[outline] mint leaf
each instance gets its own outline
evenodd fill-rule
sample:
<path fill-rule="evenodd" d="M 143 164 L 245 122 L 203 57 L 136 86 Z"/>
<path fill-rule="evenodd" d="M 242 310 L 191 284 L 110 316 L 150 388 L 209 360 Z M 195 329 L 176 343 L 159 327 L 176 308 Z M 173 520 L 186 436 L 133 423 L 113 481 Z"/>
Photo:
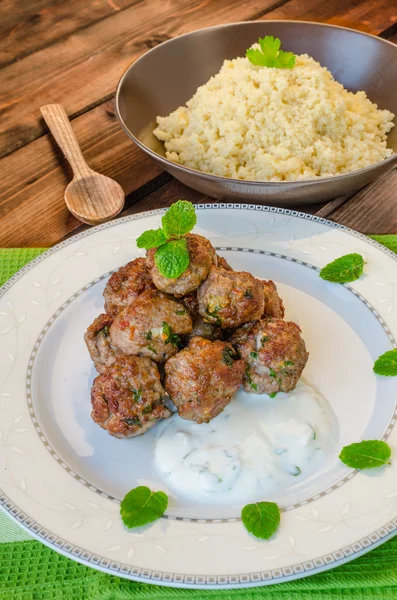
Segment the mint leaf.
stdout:
<path fill-rule="evenodd" d="M 295 64 L 296 56 L 291 52 L 285 52 L 280 49 L 281 45 L 280 39 L 272 36 L 266 36 L 263 38 L 259 38 L 258 42 L 260 46 L 260 49 L 255 48 L 251 48 L 246 51 L 246 56 L 253 65 L 258 66 L 264 66 L 274 68 L 282 68 L 291 69 Z"/>
<path fill-rule="evenodd" d="M 327 281 L 341 283 L 351 282 L 357 280 L 363 272 L 364 260 L 362 256 L 356 253 L 352 253 L 343 256 L 326 265 L 320 272 L 320 277 Z"/>
<path fill-rule="evenodd" d="M 248 531 L 258 538 L 265 539 L 269 539 L 275 532 L 278 528 L 280 521 L 280 511 L 278 505 L 272 502 L 257 502 L 257 503 L 244 506 L 241 514 L 242 522 Z"/>
<path fill-rule="evenodd" d="M 148 230 L 142 233 L 138 238 L 136 243 L 137 243 L 138 248 L 150 249 L 151 248 L 156 248 L 165 243 L 166 241 L 166 237 L 163 232 L 161 228 L 155 230 Z"/>
<path fill-rule="evenodd" d="M 155 263 L 160 273 L 167 278 L 177 278 L 186 270 L 189 265 L 190 259 L 185 238 L 181 238 L 176 240 L 172 240 L 167 242 L 158 248 L 155 254 Z"/>
<path fill-rule="evenodd" d="M 374 365 L 373 370 L 376 374 L 386 376 L 397 376 L 397 349 L 393 349 L 384 353 L 375 361 Z"/>
<path fill-rule="evenodd" d="M 179 200 L 169 208 L 162 218 L 162 225 L 164 233 L 167 238 L 175 237 L 179 237 L 191 231 L 195 225 L 197 220 L 194 207 L 189 201 Z"/>
<path fill-rule="evenodd" d="M 349 467 L 356 469 L 374 468 L 390 463 L 391 449 L 386 442 L 375 440 L 369 440 L 356 443 L 354 443 L 344 447 L 339 456 L 340 460 Z"/>
<path fill-rule="evenodd" d="M 123 523 L 129 528 L 138 527 L 154 521 L 160 518 L 168 507 L 168 497 L 163 491 L 153 492 L 146 486 L 139 486 L 127 493 L 120 505 L 120 513 Z"/>

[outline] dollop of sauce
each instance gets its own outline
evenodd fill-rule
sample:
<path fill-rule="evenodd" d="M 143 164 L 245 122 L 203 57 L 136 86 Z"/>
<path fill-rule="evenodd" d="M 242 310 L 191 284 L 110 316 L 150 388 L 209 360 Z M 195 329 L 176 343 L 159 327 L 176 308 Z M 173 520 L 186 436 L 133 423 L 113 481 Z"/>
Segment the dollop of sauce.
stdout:
<path fill-rule="evenodd" d="M 176 494 L 196 502 L 238 504 L 266 498 L 299 482 L 320 467 L 334 447 L 337 434 L 337 420 L 326 399 L 302 379 L 293 392 L 279 393 L 275 398 L 248 394 L 240 390 L 222 413 L 207 424 L 200 424 L 182 419 L 176 414 L 161 424 L 158 430 L 155 451 L 155 463 L 158 471 L 170 490 Z"/>

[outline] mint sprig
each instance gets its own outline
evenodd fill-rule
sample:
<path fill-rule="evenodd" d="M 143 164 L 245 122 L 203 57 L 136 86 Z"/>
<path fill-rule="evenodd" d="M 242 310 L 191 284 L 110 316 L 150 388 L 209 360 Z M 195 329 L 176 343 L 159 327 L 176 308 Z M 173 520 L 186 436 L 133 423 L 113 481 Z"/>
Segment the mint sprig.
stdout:
<path fill-rule="evenodd" d="M 292 69 L 295 64 L 296 56 L 291 52 L 285 52 L 279 48 L 281 48 L 281 42 L 279 38 L 275 38 L 272 36 L 266 36 L 263 38 L 259 38 L 258 42 L 260 46 L 260 49 L 256 48 L 251 48 L 246 51 L 246 56 L 254 66 L 261 66 L 275 68 Z"/>
<path fill-rule="evenodd" d="M 131 528 L 138 527 L 154 521 L 160 518 L 168 507 L 168 497 L 163 491 L 153 492 L 146 486 L 139 486 L 127 493 L 120 505 L 120 513 L 122 521 L 126 527 Z"/>
<path fill-rule="evenodd" d="M 357 280 L 363 274 L 364 260 L 360 254 L 352 253 L 343 256 L 333 261 L 324 267 L 320 272 L 320 277 L 325 280 L 338 283 L 345 283 Z"/>
<path fill-rule="evenodd" d="M 373 370 L 376 374 L 384 376 L 397 376 L 397 349 L 395 349 L 388 351 L 383 354 L 375 361 L 374 365 Z"/>
<path fill-rule="evenodd" d="M 179 200 L 172 205 L 162 217 L 162 228 L 155 230 L 148 230 L 140 235 L 137 240 L 137 247 L 147 249 L 156 248 L 155 257 L 155 263 L 160 273 L 167 278 L 177 278 L 188 269 L 190 259 L 186 241 L 183 236 L 190 232 L 196 224 L 197 219 L 194 207 L 189 201 Z"/>
<path fill-rule="evenodd" d="M 280 511 L 278 505 L 272 502 L 257 502 L 254 504 L 250 504 L 243 507 L 241 514 L 242 521 L 246 529 L 256 537 L 262 539 L 269 539 L 275 532 L 278 528 L 280 521 Z"/>
<path fill-rule="evenodd" d="M 344 447 L 339 456 L 340 460 L 349 467 L 357 469 L 375 468 L 386 464 L 390 464 L 391 450 L 387 443 L 383 441 L 373 440 L 366 440 L 358 443 L 354 443 Z"/>

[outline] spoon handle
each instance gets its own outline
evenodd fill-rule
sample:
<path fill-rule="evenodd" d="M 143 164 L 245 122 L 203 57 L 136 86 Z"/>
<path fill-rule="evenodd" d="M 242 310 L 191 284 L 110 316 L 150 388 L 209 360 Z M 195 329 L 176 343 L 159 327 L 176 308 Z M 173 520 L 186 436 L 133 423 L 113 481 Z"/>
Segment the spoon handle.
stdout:
<path fill-rule="evenodd" d="M 77 140 L 74 133 L 67 115 L 62 105 L 58 104 L 49 104 L 39 108 L 52 134 L 65 156 L 73 170 L 75 177 L 80 178 L 86 175 L 91 171 L 84 158 Z"/>

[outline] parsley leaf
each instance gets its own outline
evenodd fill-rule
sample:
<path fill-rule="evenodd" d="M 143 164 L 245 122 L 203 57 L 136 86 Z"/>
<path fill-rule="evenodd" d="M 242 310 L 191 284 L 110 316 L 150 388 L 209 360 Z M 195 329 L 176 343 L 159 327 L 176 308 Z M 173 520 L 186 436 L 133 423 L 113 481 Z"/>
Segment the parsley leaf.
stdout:
<path fill-rule="evenodd" d="M 339 456 L 340 460 L 349 467 L 356 469 L 374 468 L 390 463 L 391 449 L 386 442 L 375 440 L 366 440 L 358 443 L 354 443 L 344 447 Z"/>
<path fill-rule="evenodd" d="M 269 539 L 275 532 L 278 528 L 280 521 L 280 511 L 278 505 L 272 502 L 257 502 L 257 503 L 244 506 L 241 514 L 242 522 L 248 531 L 258 538 L 265 539 Z"/>
<path fill-rule="evenodd" d="M 165 344 L 171 344 L 177 347 L 177 348 L 181 348 L 182 347 L 182 343 L 179 335 L 173 332 L 172 328 L 171 327 L 167 322 L 162 322 L 163 333 L 166 335 Z"/>
<path fill-rule="evenodd" d="M 260 46 L 260 49 L 256 48 L 251 48 L 246 51 L 246 56 L 253 65 L 258 66 L 262 66 L 276 68 L 292 69 L 295 64 L 296 56 L 291 52 L 285 52 L 280 49 L 281 45 L 280 39 L 272 36 L 266 36 L 263 38 L 259 38 L 258 42 Z"/>
<path fill-rule="evenodd" d="M 222 352 L 222 361 L 228 366 L 232 366 L 237 358 L 235 351 L 231 348 L 229 347 L 225 347 Z"/>
<path fill-rule="evenodd" d="M 246 366 L 245 375 L 251 388 L 256 391 L 258 390 L 258 388 L 257 384 L 253 383 L 252 380 L 248 365 Z"/>
<path fill-rule="evenodd" d="M 160 228 L 156 230 L 148 230 L 142 233 L 138 238 L 136 243 L 137 243 L 138 248 L 150 249 L 151 248 L 157 248 L 163 244 L 167 241 L 167 239 L 162 229 Z"/>
<path fill-rule="evenodd" d="M 153 492 L 146 486 L 139 486 L 127 493 L 120 505 L 120 513 L 123 523 L 129 528 L 138 527 L 154 521 L 160 518 L 168 507 L 168 497 L 163 491 Z"/>
<path fill-rule="evenodd" d="M 189 253 L 187 249 L 187 244 L 185 238 L 178 239 L 169 241 L 158 248 L 155 254 L 155 262 L 157 267 L 162 275 L 168 278 L 178 278 L 183 273 L 184 273 L 188 266 L 190 261 Z"/>
<path fill-rule="evenodd" d="M 164 233 L 167 238 L 175 237 L 179 237 L 191 231 L 195 225 L 197 220 L 194 207 L 189 201 L 179 200 L 171 206 L 162 218 L 162 225 Z"/>
<path fill-rule="evenodd" d="M 373 370 L 376 374 L 386 376 L 397 376 L 397 349 L 393 349 L 384 353 L 375 361 L 374 365 Z"/>
<path fill-rule="evenodd" d="M 326 265 L 320 272 L 320 277 L 331 282 L 342 283 L 351 282 L 356 280 L 363 274 L 364 261 L 363 257 L 356 253 L 352 253 L 343 256 Z"/>

